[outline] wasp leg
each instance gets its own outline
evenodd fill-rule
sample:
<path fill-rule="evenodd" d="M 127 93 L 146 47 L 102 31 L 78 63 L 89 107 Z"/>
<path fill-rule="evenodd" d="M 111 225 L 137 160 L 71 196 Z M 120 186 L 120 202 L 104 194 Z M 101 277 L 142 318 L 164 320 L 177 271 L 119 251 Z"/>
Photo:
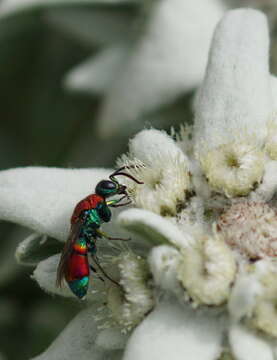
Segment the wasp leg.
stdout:
<path fill-rule="evenodd" d="M 100 276 L 99 275 L 96 269 L 97 268 L 95 268 L 91 265 L 90 264 L 90 269 L 95 273 L 96 273 L 98 278 L 103 282 L 104 282 L 104 279 Z"/>
<path fill-rule="evenodd" d="M 110 205 L 110 207 L 116 208 L 119 207 L 125 206 L 131 204 L 132 202 L 130 199 L 128 202 L 119 204 Z"/>
<path fill-rule="evenodd" d="M 96 268 L 91 265 L 90 264 L 90 268 L 94 273 L 98 273 L 97 272 Z"/>
<path fill-rule="evenodd" d="M 126 198 L 128 198 L 128 195 L 123 195 L 125 196 L 120 197 L 122 198 L 110 200 L 106 201 L 106 204 L 111 207 L 113 207 L 118 206 L 115 204 L 117 204 Z"/>
<path fill-rule="evenodd" d="M 127 199 L 125 198 L 129 199 L 128 195 L 125 195 L 119 199 L 115 199 L 107 201 L 107 205 L 110 207 L 114 207 L 114 208 L 128 205 L 132 203 L 132 201 L 130 200 L 124 203 L 119 204 L 122 200 Z"/>
<path fill-rule="evenodd" d="M 122 286 L 116 281 L 110 277 L 102 267 L 99 262 L 99 261 L 96 255 L 92 255 L 92 257 L 95 262 L 102 273 L 103 275 L 113 283 L 120 287 Z"/>
<path fill-rule="evenodd" d="M 110 237 L 109 235 L 104 232 L 98 229 L 96 231 L 98 235 L 99 233 L 100 237 L 103 237 L 109 240 L 114 240 L 129 241 L 132 239 L 130 238 L 126 239 L 124 238 Z"/>

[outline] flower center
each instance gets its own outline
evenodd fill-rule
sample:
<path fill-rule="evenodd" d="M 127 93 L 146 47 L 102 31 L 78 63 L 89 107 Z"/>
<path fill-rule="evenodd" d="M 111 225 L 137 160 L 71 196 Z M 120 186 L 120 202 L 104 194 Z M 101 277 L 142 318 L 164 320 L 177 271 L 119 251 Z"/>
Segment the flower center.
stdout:
<path fill-rule="evenodd" d="M 237 157 L 234 153 L 233 153 L 226 155 L 226 161 L 228 166 L 232 168 L 238 168 L 240 167 L 240 163 Z"/>
<path fill-rule="evenodd" d="M 263 175 L 264 169 L 264 153 L 258 149 L 253 144 L 243 143 L 228 143 L 220 146 L 202 155 L 200 159 L 202 168 L 212 188 L 219 192 L 223 192 L 228 197 L 241 196 L 245 196 L 252 190 L 255 183 L 259 183 Z"/>
<path fill-rule="evenodd" d="M 154 176 L 156 177 L 151 178 L 147 185 L 148 185 L 151 190 L 156 190 L 162 183 L 162 176 L 161 174 L 158 176 Z"/>
<path fill-rule="evenodd" d="M 277 254 L 277 215 L 276 211 L 265 203 L 264 203 L 246 201 L 233 204 L 229 209 L 220 216 L 217 223 L 217 229 L 223 236 L 225 240 L 232 248 L 237 249 L 240 253 L 253 260 L 271 256 L 275 257 Z"/>

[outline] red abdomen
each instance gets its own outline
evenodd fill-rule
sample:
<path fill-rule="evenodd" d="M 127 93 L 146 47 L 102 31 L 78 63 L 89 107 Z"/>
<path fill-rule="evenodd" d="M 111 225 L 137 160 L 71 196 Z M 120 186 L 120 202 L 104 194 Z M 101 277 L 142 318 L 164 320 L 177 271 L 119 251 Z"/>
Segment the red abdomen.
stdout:
<path fill-rule="evenodd" d="M 68 267 L 67 272 L 65 275 L 66 280 L 69 281 L 77 280 L 89 275 L 89 266 L 88 259 L 87 255 L 80 254 L 73 252 L 68 260 Z"/>
<path fill-rule="evenodd" d="M 71 224 L 72 224 L 76 223 L 79 219 L 81 213 L 86 210 L 94 209 L 99 203 L 104 201 L 104 198 L 96 194 L 91 194 L 79 202 L 76 206 L 74 210 L 73 214 L 71 218 Z"/>

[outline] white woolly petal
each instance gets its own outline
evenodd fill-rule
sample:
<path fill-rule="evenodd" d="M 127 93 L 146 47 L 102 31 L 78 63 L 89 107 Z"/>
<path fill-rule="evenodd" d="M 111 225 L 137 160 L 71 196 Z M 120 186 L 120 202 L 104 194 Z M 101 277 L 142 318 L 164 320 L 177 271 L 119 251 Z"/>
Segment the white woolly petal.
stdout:
<path fill-rule="evenodd" d="M 277 160 L 277 77 L 271 75 L 270 80 L 271 88 L 273 105 L 273 109 L 268 122 L 268 133 L 265 144 L 265 149 L 267 152 L 270 158 L 274 160 Z"/>
<path fill-rule="evenodd" d="M 128 131 L 136 126 L 135 121 L 141 118 L 143 114 L 154 110 L 161 105 L 168 104 L 182 94 L 186 93 L 199 84 L 202 79 L 207 59 L 207 55 L 212 32 L 216 24 L 223 12 L 223 8 L 220 2 L 216 0 L 196 0 L 192 1 L 176 0 L 167 0 L 163 1 L 153 2 L 148 21 L 141 37 L 134 47 L 133 51 L 123 64 L 113 86 L 105 99 L 99 119 L 99 126 L 102 133 L 107 136 L 116 131 L 119 123 L 125 125 L 122 130 Z"/>
<path fill-rule="evenodd" d="M 277 162 L 272 160 L 271 162 L 270 160 L 266 162 L 262 182 L 255 191 L 250 194 L 250 198 L 255 201 L 261 201 L 266 202 L 270 200 L 271 200 L 277 189 Z"/>
<path fill-rule="evenodd" d="M 259 294 L 257 294 L 256 299 L 251 317 L 247 318 L 247 324 L 262 332 L 271 337 L 276 338 L 277 334 L 277 318 L 276 305 L 277 291 L 276 278 L 277 270 L 275 258 L 272 262 L 268 261 L 264 261 L 263 266 L 264 270 L 259 279 L 261 288 Z"/>
<path fill-rule="evenodd" d="M 196 150 L 204 156 L 207 149 L 213 149 L 218 146 L 237 140 L 238 136 L 253 136 L 262 142 L 266 135 L 266 124 L 272 108 L 271 99 L 271 91 L 269 80 L 268 58 L 269 54 L 269 38 L 266 18 L 261 12 L 251 9 L 239 9 L 228 12 L 216 29 L 213 40 L 208 64 L 205 79 L 198 95 L 196 103 L 195 131 Z"/>
<path fill-rule="evenodd" d="M 265 149 L 270 158 L 274 160 L 277 160 L 277 77 L 271 75 L 270 80 L 271 88 L 273 105 L 273 109 L 268 122 L 268 134 L 265 143 Z"/>
<path fill-rule="evenodd" d="M 113 350 L 124 349 L 125 346 L 129 336 L 126 334 L 122 333 L 120 328 L 116 327 L 115 328 L 111 328 L 100 331 L 97 336 L 95 344 L 99 347 L 108 350 Z"/>
<path fill-rule="evenodd" d="M 215 316 L 211 316 L 198 314 L 190 309 L 183 308 L 175 303 L 163 303 L 158 305 L 154 311 L 135 329 L 127 345 L 123 360 L 151 360 L 155 359 L 164 360 L 182 360 L 186 359 L 201 360 L 216 360 L 221 351 L 222 325 Z"/>
<path fill-rule="evenodd" d="M 2 171 L 0 173 L 0 219 L 17 223 L 30 228 L 36 232 L 48 235 L 63 241 L 67 238 L 70 226 L 70 218 L 76 204 L 84 197 L 94 192 L 95 187 L 98 182 L 110 174 L 112 170 L 98 169 L 89 170 L 85 169 L 66 169 L 35 167 L 28 167 L 26 168 L 18 168 Z"/>
<path fill-rule="evenodd" d="M 47 257 L 47 253 L 49 250 L 52 251 L 52 255 L 55 251 L 58 252 L 61 250 L 61 243 L 57 240 L 53 239 L 49 239 L 46 235 L 36 234 L 38 233 L 32 233 L 23 240 L 17 247 L 14 255 L 18 263 L 20 264 L 33 266 L 38 264 L 41 260 Z M 48 256 L 50 255 L 48 252 Z"/>
<path fill-rule="evenodd" d="M 242 272 L 238 274 L 238 275 L 231 293 L 228 304 L 228 309 L 231 316 L 234 320 L 238 322 L 240 320 L 244 317 L 250 316 L 253 310 L 256 300 L 257 295 L 261 293 L 261 286 L 258 278 L 257 273 L 249 272 Z"/>
<path fill-rule="evenodd" d="M 149 255 L 148 260 L 153 277 L 155 285 L 159 287 L 164 290 L 174 293 L 178 296 L 183 297 L 184 293 L 181 287 L 177 278 L 177 267 L 180 260 L 180 253 L 175 248 L 165 245 L 161 245 L 163 246 L 154 247 L 151 251 Z"/>
<path fill-rule="evenodd" d="M 270 345 L 254 332 L 239 324 L 231 325 L 229 332 L 229 342 L 231 347 L 232 353 L 236 360 L 274 360 L 272 350 Z"/>
<path fill-rule="evenodd" d="M 140 235 L 145 239 L 149 240 L 150 245 L 158 245 L 162 243 L 170 243 L 178 247 L 186 247 L 193 242 L 192 237 L 188 234 L 182 233 L 174 224 L 170 222 L 166 219 L 158 215 L 146 210 L 138 209 L 130 209 L 122 212 L 118 217 L 118 224 L 128 230 Z"/>
<path fill-rule="evenodd" d="M 77 66 L 67 74 L 64 80 L 64 86 L 71 90 L 83 92 L 96 95 L 101 95 L 110 87 L 116 73 L 127 51 L 128 47 L 118 46 L 108 48 Z"/>
<path fill-rule="evenodd" d="M 275 358 L 274 356 L 274 360 L 276 359 L 277 355 L 277 344 L 276 340 L 272 342 L 273 351 Z"/>
<path fill-rule="evenodd" d="M 166 161 L 170 156 L 175 157 L 179 155 L 183 157 L 185 162 L 186 158 L 184 154 L 172 138 L 163 131 L 158 130 L 154 129 L 147 129 L 139 132 L 134 138 L 130 140 L 129 144 L 129 148 L 130 154 L 133 158 L 136 158 L 143 162 L 145 165 L 152 166 L 157 166 L 157 157 L 162 157 L 164 161 L 163 165 L 168 166 Z"/>
<path fill-rule="evenodd" d="M 71 297 L 74 298 L 74 295 L 66 285 L 62 288 L 56 287 L 57 270 L 58 264 L 60 257 L 59 253 L 46 259 L 40 262 L 36 268 L 33 274 L 33 278 L 37 281 L 41 288 L 47 292 L 67 297 Z"/>
<path fill-rule="evenodd" d="M 136 0 L 81 0 L 2 0 L 0 7 L 0 17 L 9 16 L 23 11 L 41 8 L 45 8 L 53 6 L 59 6 L 63 5 L 67 6 L 71 5 L 75 6 L 86 5 L 115 4 L 126 3 L 131 2 L 135 3 Z"/>
<path fill-rule="evenodd" d="M 18 262 L 20 263 L 21 261 L 21 257 L 27 252 L 29 252 L 29 249 L 32 249 L 34 245 L 35 243 L 35 245 L 41 241 L 42 235 L 37 233 L 33 233 L 30 235 L 21 242 L 16 249 L 15 256 Z M 30 265 L 34 265 L 37 263 L 30 263 Z"/>
<path fill-rule="evenodd" d="M 97 327 L 94 318 L 94 307 L 92 306 L 82 311 L 74 318 L 54 341 L 46 351 L 32 360 L 47 360 L 51 359 L 60 360 L 89 360 L 112 360 L 114 359 L 113 355 L 117 356 L 117 353 L 105 351 L 95 345 L 95 341 L 97 334 Z"/>

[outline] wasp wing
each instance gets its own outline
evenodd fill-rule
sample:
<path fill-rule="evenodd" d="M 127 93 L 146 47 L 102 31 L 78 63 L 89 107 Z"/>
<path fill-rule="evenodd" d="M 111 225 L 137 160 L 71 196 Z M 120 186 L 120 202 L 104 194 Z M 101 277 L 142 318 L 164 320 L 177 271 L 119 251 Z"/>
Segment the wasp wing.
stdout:
<path fill-rule="evenodd" d="M 77 222 L 71 225 L 71 228 L 69 236 L 64 246 L 60 259 L 57 270 L 57 274 L 56 283 L 57 287 L 61 287 L 62 286 L 62 282 L 68 272 L 68 261 L 72 252 L 72 248 L 76 240 L 78 239 L 80 232 L 82 224 L 82 220 Z"/>

